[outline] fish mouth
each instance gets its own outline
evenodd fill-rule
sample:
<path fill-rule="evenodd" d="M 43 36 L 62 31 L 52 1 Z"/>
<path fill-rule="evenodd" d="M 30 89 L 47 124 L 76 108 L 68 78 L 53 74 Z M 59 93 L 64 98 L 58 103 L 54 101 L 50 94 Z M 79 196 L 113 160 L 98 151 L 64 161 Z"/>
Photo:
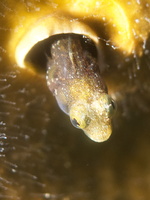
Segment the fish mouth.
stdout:
<path fill-rule="evenodd" d="M 107 140 L 108 140 L 112 133 L 112 127 L 110 123 L 110 125 L 106 125 L 101 128 L 100 127 L 96 127 L 96 126 L 92 128 L 88 127 L 90 128 L 88 130 L 84 130 L 84 132 L 89 138 L 95 142 L 100 142 L 98 143 L 103 142 Z"/>

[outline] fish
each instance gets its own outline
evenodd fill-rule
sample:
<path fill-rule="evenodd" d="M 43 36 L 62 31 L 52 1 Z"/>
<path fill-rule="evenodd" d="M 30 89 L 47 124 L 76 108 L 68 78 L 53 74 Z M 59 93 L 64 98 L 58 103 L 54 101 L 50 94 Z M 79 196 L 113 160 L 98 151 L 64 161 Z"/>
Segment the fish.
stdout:
<path fill-rule="evenodd" d="M 51 46 L 51 58 L 48 63 L 47 68 L 47 73 L 46 78 L 48 86 L 50 90 L 54 95 L 61 110 L 70 116 L 71 123 L 77 128 L 82 129 L 87 136 L 92 140 L 96 142 L 102 142 L 108 139 L 112 132 L 112 126 L 111 119 L 113 115 L 116 108 L 115 104 L 110 95 L 108 94 L 107 87 L 102 77 L 101 70 L 99 65 L 103 65 L 102 62 L 97 61 L 103 58 L 96 59 L 92 54 L 92 53 L 82 46 L 81 37 L 75 34 L 65 34 L 55 40 Z"/>

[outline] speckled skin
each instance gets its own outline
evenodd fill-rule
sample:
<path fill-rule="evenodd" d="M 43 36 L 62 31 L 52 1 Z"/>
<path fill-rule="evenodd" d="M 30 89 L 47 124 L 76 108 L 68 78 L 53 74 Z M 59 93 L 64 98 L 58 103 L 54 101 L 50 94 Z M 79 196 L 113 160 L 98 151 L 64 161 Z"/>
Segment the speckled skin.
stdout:
<path fill-rule="evenodd" d="M 112 104 L 111 99 L 107 93 L 107 89 L 100 72 L 100 67 L 102 67 L 98 65 L 98 62 L 90 52 L 82 47 L 81 40 L 78 35 L 65 35 L 53 43 L 51 49 L 51 58 L 48 64 L 47 80 L 49 88 L 54 94 L 61 109 L 66 113 L 70 115 L 71 121 L 75 127 L 80 128 L 86 133 L 88 137 L 97 142 L 101 142 L 109 138 L 112 131 L 111 124 L 111 117 L 113 108 Z M 101 62 L 102 66 L 104 64 Z"/>
<path fill-rule="evenodd" d="M 51 86 L 51 90 L 55 93 L 55 89 L 59 87 L 62 87 L 62 85 L 66 85 L 72 82 L 76 79 L 84 79 L 86 80 L 87 78 L 92 80 L 91 84 L 93 83 L 92 87 L 97 90 L 98 87 L 100 93 L 101 92 L 107 92 L 107 89 L 105 84 L 100 74 L 100 68 L 99 68 L 97 60 L 92 56 L 88 50 L 83 50 L 83 48 L 81 44 L 81 38 L 77 35 L 64 35 L 59 39 L 55 41 L 52 45 L 51 50 L 52 59 L 49 62 L 48 66 L 51 71 L 52 75 L 50 82 Z"/>
<path fill-rule="evenodd" d="M 0 7 L 0 48 L 0 121 L 0 156 L 0 199 L 5 200 L 92 200 L 150 200 L 150 194 L 150 102 L 150 40 L 146 41 L 146 47 L 142 50 L 148 53 L 144 57 L 140 58 L 140 70 L 136 70 L 132 56 L 129 62 L 125 63 L 116 50 L 112 49 L 111 54 L 105 54 L 112 47 L 108 46 L 103 47 L 103 52 L 105 56 L 105 63 L 115 61 L 120 64 L 121 60 L 124 65 L 120 68 L 115 65 L 110 65 L 110 70 L 108 73 L 109 84 L 107 84 L 110 93 L 110 85 L 113 85 L 117 94 L 116 99 L 118 103 L 116 117 L 119 112 L 120 114 L 119 118 L 114 118 L 114 126 L 113 133 L 110 139 L 103 143 L 96 143 L 91 141 L 79 130 L 72 127 L 67 118 L 60 110 L 45 83 L 45 75 L 42 80 L 40 73 L 35 75 L 27 69 L 18 68 L 9 57 L 8 51 L 5 47 L 12 38 L 10 34 L 14 31 L 14 38 L 16 35 L 19 27 L 25 29 L 24 22 L 30 14 L 30 22 L 36 14 L 39 16 L 42 11 L 42 5 L 45 5 L 49 11 L 48 2 L 54 2 L 51 0 L 45 0 L 41 1 L 29 0 L 25 1 L 19 0 L 1 0 Z M 131 28 L 137 32 L 135 27 L 139 27 L 140 32 L 144 30 L 142 26 L 145 16 L 147 20 L 147 24 L 150 17 L 150 0 L 142 1 L 134 1 L 138 7 L 138 11 L 134 8 L 133 0 L 127 1 L 116 0 L 121 3 L 123 11 L 127 5 L 131 11 L 126 13 L 128 18 L 131 23 Z M 126 92 L 133 86 L 140 88 L 135 94 L 133 90 L 129 93 Z M 23 13 L 19 11 L 20 6 L 24 8 L 25 12 Z M 110 23 L 105 22 L 106 27 L 110 26 Z M 135 13 L 135 18 L 131 18 L 132 13 Z M 61 0 L 61 2 L 65 7 L 67 4 Z M 136 23 L 134 19 L 139 19 L 139 23 Z M 140 39 L 135 36 L 137 43 Z M 39 11 L 34 10 L 39 7 Z M 85 16 L 89 22 L 89 17 Z M 11 47 L 13 53 L 15 49 Z M 146 2 L 149 7 L 145 6 Z M 73 3 L 77 1 L 69 1 Z M 141 7 L 145 7 L 144 11 Z M 98 25 L 102 22 L 98 21 Z"/>

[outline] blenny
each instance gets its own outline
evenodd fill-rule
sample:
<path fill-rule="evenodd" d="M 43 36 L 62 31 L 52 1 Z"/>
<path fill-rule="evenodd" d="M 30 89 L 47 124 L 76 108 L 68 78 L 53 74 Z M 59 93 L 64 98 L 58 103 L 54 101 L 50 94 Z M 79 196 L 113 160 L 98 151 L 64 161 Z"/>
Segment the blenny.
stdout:
<path fill-rule="evenodd" d="M 101 142 L 107 140 L 110 136 L 112 132 L 111 118 L 114 112 L 115 107 L 114 102 L 108 94 L 107 92 L 107 88 L 102 78 L 101 73 L 101 65 L 103 65 L 102 58 L 96 59 L 89 50 L 83 47 L 83 42 L 80 37 L 76 34 L 72 35 L 67 34 L 66 36 L 65 34 L 55 40 L 51 46 L 51 52 L 50 50 L 51 57 L 48 62 L 47 68 L 48 68 L 46 77 L 49 89 L 50 89 L 56 98 L 59 106 L 64 112 L 70 116 L 71 123 L 77 128 L 82 129 L 89 138 L 97 142 Z"/>

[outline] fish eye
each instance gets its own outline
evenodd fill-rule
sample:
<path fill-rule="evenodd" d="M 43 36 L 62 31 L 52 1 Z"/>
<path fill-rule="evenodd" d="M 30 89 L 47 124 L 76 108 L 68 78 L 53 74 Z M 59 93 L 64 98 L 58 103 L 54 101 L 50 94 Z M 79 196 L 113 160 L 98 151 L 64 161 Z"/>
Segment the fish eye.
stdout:
<path fill-rule="evenodd" d="M 107 101 L 105 105 L 106 112 L 107 112 L 109 117 L 112 117 L 114 114 L 117 108 L 116 102 L 110 97 L 112 96 L 107 95 L 106 97 Z"/>
<path fill-rule="evenodd" d="M 111 100 L 111 104 L 113 109 L 116 110 L 117 106 L 115 101 L 112 99 Z"/>
<path fill-rule="evenodd" d="M 112 99 L 111 100 L 109 106 L 109 110 L 110 116 L 113 116 L 117 108 L 116 102 Z"/>
<path fill-rule="evenodd" d="M 79 119 L 77 120 L 76 118 L 72 118 L 71 121 L 72 125 L 77 128 L 82 129 L 86 128 L 90 123 L 91 119 L 90 118 L 86 116 L 84 119 Z"/>
<path fill-rule="evenodd" d="M 78 123 L 78 121 L 74 118 L 70 120 L 72 121 L 71 122 L 74 127 L 79 128 L 80 128 L 80 123 Z"/>

